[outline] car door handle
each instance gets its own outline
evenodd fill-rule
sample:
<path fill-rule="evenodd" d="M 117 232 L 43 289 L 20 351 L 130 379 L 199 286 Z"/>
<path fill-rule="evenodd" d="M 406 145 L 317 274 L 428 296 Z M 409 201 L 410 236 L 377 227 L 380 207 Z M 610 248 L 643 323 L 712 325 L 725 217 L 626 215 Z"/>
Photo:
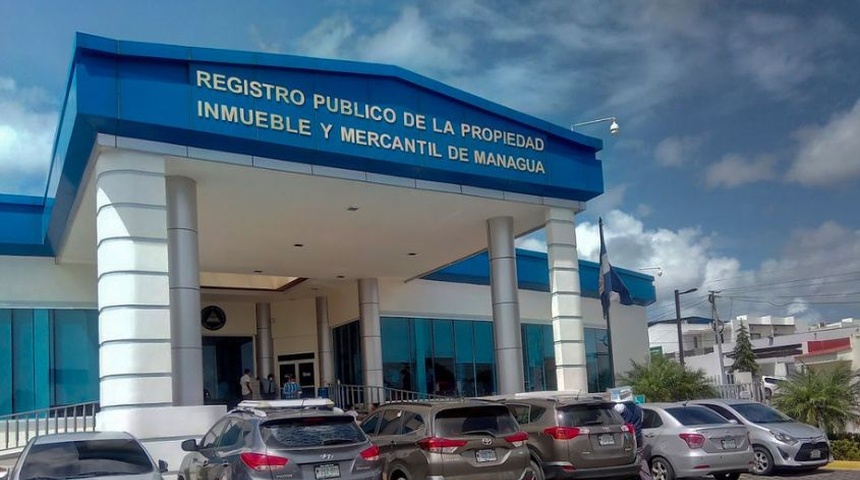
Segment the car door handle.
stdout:
<path fill-rule="evenodd" d="M 644 437 L 649 438 L 653 438 L 657 435 L 653 434 L 647 434 L 645 435 L 644 436 Z"/>

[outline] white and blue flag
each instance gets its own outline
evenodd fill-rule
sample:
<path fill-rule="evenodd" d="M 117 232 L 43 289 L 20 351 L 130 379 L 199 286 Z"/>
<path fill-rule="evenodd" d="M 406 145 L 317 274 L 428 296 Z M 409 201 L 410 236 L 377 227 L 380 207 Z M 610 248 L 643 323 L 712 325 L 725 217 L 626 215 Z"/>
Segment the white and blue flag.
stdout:
<path fill-rule="evenodd" d="M 612 292 L 616 292 L 619 296 L 620 303 L 624 305 L 632 305 L 633 301 L 629 291 L 618 274 L 610 264 L 604 240 L 602 217 L 599 220 L 600 244 L 600 268 L 598 288 L 600 298 L 603 309 L 604 318 L 608 318 L 608 315 Z"/>

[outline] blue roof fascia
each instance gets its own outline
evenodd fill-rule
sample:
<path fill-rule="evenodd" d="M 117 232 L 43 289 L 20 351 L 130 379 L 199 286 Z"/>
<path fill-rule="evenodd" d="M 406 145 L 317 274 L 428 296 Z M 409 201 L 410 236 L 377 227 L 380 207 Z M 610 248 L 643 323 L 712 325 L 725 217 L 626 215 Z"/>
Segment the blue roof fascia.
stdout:
<path fill-rule="evenodd" d="M 421 278 L 429 280 L 480 285 L 489 285 L 489 254 L 484 251 Z M 518 285 L 519 289 L 545 292 L 549 292 L 549 276 L 548 257 L 546 253 L 517 249 L 516 254 Z M 630 291 L 635 305 L 648 306 L 657 300 L 652 276 L 621 268 L 614 267 Z M 579 259 L 580 285 L 582 296 L 599 299 L 598 288 L 599 263 Z"/>
<path fill-rule="evenodd" d="M 580 144 L 596 151 L 603 149 L 603 142 L 600 138 L 591 137 L 490 101 L 397 66 L 392 65 L 307 57 L 279 54 L 235 51 L 198 47 L 193 47 L 115 40 L 83 33 L 77 33 L 76 42 L 78 49 L 94 51 L 119 56 L 132 56 L 183 61 L 198 61 L 281 68 L 301 69 L 388 78 L 404 81 L 427 90 L 444 95 L 463 103 L 492 113 L 506 117 L 523 124 Z"/>

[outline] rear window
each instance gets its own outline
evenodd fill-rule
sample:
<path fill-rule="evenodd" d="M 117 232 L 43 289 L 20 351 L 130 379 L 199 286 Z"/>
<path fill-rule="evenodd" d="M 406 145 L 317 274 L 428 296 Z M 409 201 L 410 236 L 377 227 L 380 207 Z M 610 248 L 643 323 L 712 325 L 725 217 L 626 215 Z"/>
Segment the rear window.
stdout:
<path fill-rule="evenodd" d="M 721 424 L 730 423 L 725 418 L 713 411 L 704 407 L 692 406 L 676 407 L 667 408 L 664 410 L 672 416 L 682 424 L 687 426 L 711 424 Z"/>
<path fill-rule="evenodd" d="M 19 480 L 30 480 L 40 478 L 77 478 L 97 476 L 143 474 L 153 472 L 154 467 L 149 457 L 137 441 L 125 439 L 113 440 L 87 440 L 39 445 L 33 445 L 23 462 L 19 476 Z"/>
<path fill-rule="evenodd" d="M 267 447 L 274 449 L 285 449 L 359 443 L 364 442 L 366 438 L 364 434 L 359 428 L 352 415 L 344 416 L 302 417 L 269 421 L 261 424 L 261 435 Z"/>
<path fill-rule="evenodd" d="M 624 423 L 620 417 L 613 414 L 612 406 L 607 404 L 589 404 L 585 405 L 570 405 L 559 408 L 559 426 L 569 427 L 618 425 Z"/>
<path fill-rule="evenodd" d="M 435 436 L 447 437 L 475 434 L 489 434 L 495 436 L 509 435 L 519 431 L 518 424 L 507 407 L 500 405 L 489 405 L 487 406 L 456 408 L 448 409 L 438 412 L 435 417 Z"/>

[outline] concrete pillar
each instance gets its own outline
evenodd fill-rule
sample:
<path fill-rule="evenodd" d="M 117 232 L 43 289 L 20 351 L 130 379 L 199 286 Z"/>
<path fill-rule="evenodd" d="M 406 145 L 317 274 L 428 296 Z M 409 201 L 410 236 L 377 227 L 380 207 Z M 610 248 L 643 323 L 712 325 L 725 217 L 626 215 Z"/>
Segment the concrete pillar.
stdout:
<path fill-rule="evenodd" d="M 574 217 L 575 210 L 564 208 L 551 207 L 546 210 L 546 222 L 545 226 L 549 269 L 551 309 L 556 368 L 558 390 L 573 390 L 587 392 L 588 388 L 581 297 L 581 292 Z"/>
<path fill-rule="evenodd" d="M 175 406 L 174 401 L 171 319 L 171 283 L 168 232 L 168 200 L 164 158 L 159 155 L 101 147 L 94 171 L 96 190 L 96 217 L 99 324 L 100 396 L 101 410 L 96 417 L 96 429 L 104 431 L 126 431 L 140 439 L 154 458 L 167 460 L 174 470 L 180 465 L 183 456 L 178 444 L 184 439 L 199 437 L 226 412 L 224 406 Z M 199 325 L 199 306 L 193 314 L 194 323 Z M 202 381 L 197 390 L 202 400 Z"/>
<path fill-rule="evenodd" d="M 163 156 L 108 150 L 100 155 L 96 167 L 96 215 L 100 361 L 100 402 L 102 411 L 132 406 L 148 407 L 172 405 L 174 401 L 171 356 L 171 312 L 170 308 L 167 215 L 167 202 Z"/>
<path fill-rule="evenodd" d="M 202 343 L 202 336 L 200 318 L 200 285 L 199 250 L 197 224 L 197 200 L 196 183 L 192 178 L 172 176 L 166 178 L 167 202 L 167 226 L 169 269 L 169 282 L 171 322 L 174 404 L 180 406 L 203 405 Z"/>
<path fill-rule="evenodd" d="M 271 307 L 271 303 L 256 303 L 256 328 L 257 332 L 256 337 L 256 375 L 262 380 L 267 378 L 270 373 L 276 376 L 275 367 L 272 330 Z"/>
<path fill-rule="evenodd" d="M 363 379 L 365 385 L 375 387 L 383 387 L 383 383 L 380 312 L 379 304 L 378 279 L 362 279 L 358 281 L 360 312 L 360 324 Z M 371 401 L 380 401 L 380 399 L 374 399 Z"/>
<path fill-rule="evenodd" d="M 521 392 L 524 386 L 523 360 L 515 249 L 512 217 L 496 217 L 488 220 L 488 242 L 492 306 L 494 327 L 495 357 L 499 394 L 507 394 Z"/>
<path fill-rule="evenodd" d="M 316 302 L 317 336 L 318 342 L 319 359 L 320 385 L 324 386 L 335 382 L 333 356 L 327 297 L 321 296 L 315 298 Z"/>

